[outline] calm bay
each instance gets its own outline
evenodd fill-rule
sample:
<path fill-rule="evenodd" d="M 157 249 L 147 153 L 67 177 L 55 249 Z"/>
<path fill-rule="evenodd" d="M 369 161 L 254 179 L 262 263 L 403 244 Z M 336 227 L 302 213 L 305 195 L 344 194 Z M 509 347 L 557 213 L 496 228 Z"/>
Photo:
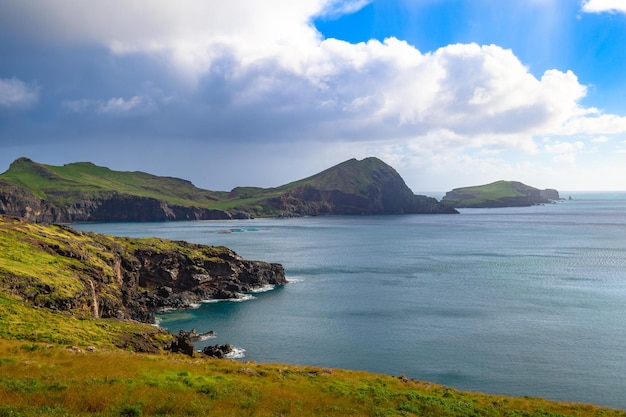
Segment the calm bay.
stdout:
<path fill-rule="evenodd" d="M 181 329 L 213 330 L 218 337 L 197 343 L 197 347 L 226 342 L 246 351 L 244 360 L 305 364 L 366 370 L 436 382 L 460 389 L 520 396 L 538 396 L 550 399 L 592 403 L 626 409 L 626 193 L 571 193 L 573 199 L 553 204 L 522 208 L 462 209 L 460 215 L 420 215 L 352 216 L 156 223 L 97 223 L 72 225 L 79 229 L 120 236 L 143 237 L 154 236 L 203 244 L 228 246 L 245 258 L 283 263 L 290 283 L 282 288 L 253 294 L 246 302 L 206 302 L 196 309 L 159 314 L 160 326 L 176 333 Z"/>

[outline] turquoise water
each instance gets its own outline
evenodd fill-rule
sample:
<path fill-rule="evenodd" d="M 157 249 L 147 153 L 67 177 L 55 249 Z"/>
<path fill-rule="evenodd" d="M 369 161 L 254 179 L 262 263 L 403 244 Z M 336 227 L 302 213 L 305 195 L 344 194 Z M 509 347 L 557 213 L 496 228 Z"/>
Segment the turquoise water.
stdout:
<path fill-rule="evenodd" d="M 559 400 L 588 402 L 626 409 L 626 193 L 571 194 L 574 200 L 530 208 L 465 209 L 458 215 L 357 216 L 203 222 L 84 224 L 77 228 L 123 236 L 156 236 L 199 243 L 229 246 L 245 258 L 283 263 L 291 283 L 243 302 L 215 302 L 202 304 L 199 309 L 160 314 L 161 326 L 175 332 L 181 329 L 214 330 L 218 336 L 196 345 L 230 343 L 245 350 L 245 360 L 306 364 L 374 371 L 432 381 L 461 389 L 520 396 L 539 396 Z"/>

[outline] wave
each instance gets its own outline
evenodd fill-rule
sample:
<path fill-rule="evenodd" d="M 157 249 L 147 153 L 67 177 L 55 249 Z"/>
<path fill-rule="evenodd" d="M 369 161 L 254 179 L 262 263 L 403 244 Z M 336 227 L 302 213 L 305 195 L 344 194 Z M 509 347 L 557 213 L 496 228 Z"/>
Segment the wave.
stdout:
<path fill-rule="evenodd" d="M 211 339 L 217 338 L 217 334 L 214 332 L 212 333 L 207 333 L 201 334 L 199 338 L 197 339 L 200 341 L 205 341 Z"/>
<path fill-rule="evenodd" d="M 238 295 L 237 293 L 237 298 L 215 299 L 207 299 L 202 301 L 202 303 L 208 303 L 229 302 L 241 302 L 251 300 L 256 298 L 251 294 L 247 294 L 239 293 Z"/>
<path fill-rule="evenodd" d="M 259 287 L 257 287 L 251 290 L 251 293 L 261 293 L 271 291 L 275 289 L 275 285 L 269 284 L 264 285 Z"/>
<path fill-rule="evenodd" d="M 226 353 L 226 358 L 233 359 L 240 359 L 245 357 L 245 354 L 246 350 L 242 348 L 232 346 L 232 351 L 227 354 Z"/>

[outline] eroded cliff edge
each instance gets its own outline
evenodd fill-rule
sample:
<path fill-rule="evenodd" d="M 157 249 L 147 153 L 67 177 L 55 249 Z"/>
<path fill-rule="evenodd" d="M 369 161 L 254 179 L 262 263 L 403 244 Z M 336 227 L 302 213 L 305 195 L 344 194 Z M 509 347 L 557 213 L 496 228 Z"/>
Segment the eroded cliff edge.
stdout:
<path fill-rule="evenodd" d="M 413 214 L 456 213 L 455 209 L 430 197 L 414 194 L 395 170 L 377 158 L 351 159 L 310 177 L 275 188 L 237 187 L 229 192 L 204 190 L 183 179 L 157 176 L 140 172 L 118 172 L 86 162 L 55 166 L 38 163 L 26 158 L 18 158 L 0 177 L 0 214 L 15 216 L 37 223 L 69 223 L 91 221 L 155 221 L 178 220 L 209 220 L 256 217 L 288 217 L 318 215 L 389 214 L 408 213 Z"/>
<path fill-rule="evenodd" d="M 228 299 L 267 285 L 282 285 L 287 282 L 282 264 L 245 260 L 228 248 L 193 244 L 154 238 L 142 239 L 114 237 L 79 231 L 63 225 L 37 225 L 20 219 L 0 216 L 0 245 L 2 261 L 0 265 L 0 285 L 4 291 L 29 301 L 34 305 L 91 317 L 129 319 L 149 323 L 154 323 L 154 313 L 165 308 L 185 308 L 209 298 Z"/>

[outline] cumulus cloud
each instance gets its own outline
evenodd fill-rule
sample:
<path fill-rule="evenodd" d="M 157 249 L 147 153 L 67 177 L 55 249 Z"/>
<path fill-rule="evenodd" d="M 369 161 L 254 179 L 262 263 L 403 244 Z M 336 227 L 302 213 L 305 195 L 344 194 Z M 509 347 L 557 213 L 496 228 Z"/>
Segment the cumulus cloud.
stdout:
<path fill-rule="evenodd" d="M 586 134 L 596 136 L 626 132 L 626 118 L 581 105 L 588 92 L 572 71 L 548 70 L 536 78 L 511 50 L 495 45 L 453 44 L 426 53 L 397 38 L 354 44 L 335 39 L 324 39 L 311 22 L 316 17 L 352 12 L 364 6 L 368 1 L 309 0 L 305 2 L 288 0 L 247 1 L 185 0 L 175 3 L 168 0 L 93 0 L 87 3 L 70 0 L 24 0 L 3 4 L 3 31 L 14 22 L 22 22 L 11 30 L 35 38 L 66 44 L 87 43 L 103 45 L 115 56 L 157 56 L 174 64 L 178 75 L 190 81 L 186 90 L 159 85 L 172 100 L 165 110 L 156 96 L 119 90 L 112 97 L 63 101 L 63 105 L 71 114 L 90 113 L 102 115 L 153 114 L 155 125 L 177 117 L 178 133 L 186 137 L 280 140 L 358 141 L 362 143 L 415 143 L 434 149 L 480 148 L 495 152 L 511 149 L 532 153 L 547 149 L 536 145 L 535 137 L 549 135 Z M 597 10 L 605 2 L 590 0 L 582 5 L 585 11 Z"/>
<path fill-rule="evenodd" d="M 27 108 L 36 104 L 39 98 L 39 87 L 35 84 L 28 84 L 16 78 L 0 78 L 0 107 L 11 108 Z"/>
<path fill-rule="evenodd" d="M 582 11 L 588 13 L 599 13 L 608 12 L 612 13 L 617 12 L 626 13 L 626 3 L 622 0 L 584 0 L 582 6 Z"/>

